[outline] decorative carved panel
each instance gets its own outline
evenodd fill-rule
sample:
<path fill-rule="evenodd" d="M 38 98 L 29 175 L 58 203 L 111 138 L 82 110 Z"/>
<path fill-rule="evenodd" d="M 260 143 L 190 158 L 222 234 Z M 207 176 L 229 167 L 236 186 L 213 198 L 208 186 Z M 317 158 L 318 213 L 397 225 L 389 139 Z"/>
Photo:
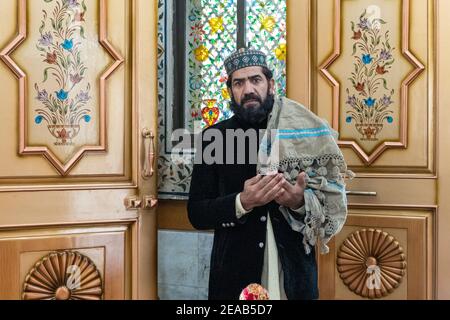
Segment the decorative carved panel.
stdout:
<path fill-rule="evenodd" d="M 341 278 L 351 291 L 365 298 L 378 298 L 387 296 L 397 288 L 402 280 L 406 270 L 406 259 L 403 248 L 395 238 L 382 230 L 368 229 L 362 229 L 351 234 L 340 247 L 337 256 L 337 266 Z"/>
<path fill-rule="evenodd" d="M 54 0 L 40 0 L 34 1 L 18 0 L 18 35 L 0 52 L 0 57 L 19 80 L 19 154 L 24 155 L 42 154 L 57 170 L 62 175 L 66 175 L 83 156 L 86 152 L 106 152 L 106 134 L 107 80 L 116 69 L 123 63 L 124 59 L 108 40 L 107 27 L 107 0 L 78 0 L 74 1 Z"/>
<path fill-rule="evenodd" d="M 87 257 L 77 252 L 64 251 L 52 253 L 41 259 L 28 274 L 25 280 L 23 290 L 22 299 L 27 300 L 101 300 L 103 292 L 101 276 L 95 264 Z"/>
<path fill-rule="evenodd" d="M 321 299 L 342 299 L 346 300 L 377 299 L 433 299 L 434 247 L 435 241 L 433 231 L 435 212 L 432 208 L 426 209 L 391 207 L 386 206 L 381 208 L 360 205 L 359 209 L 351 206 L 346 223 L 341 232 L 331 241 L 329 254 L 319 256 L 319 282 Z"/>
<path fill-rule="evenodd" d="M 320 67 L 321 73 L 333 87 L 333 110 L 332 119 L 333 126 L 340 134 L 340 146 L 349 147 L 368 165 L 372 164 L 387 148 L 406 148 L 408 136 L 408 121 L 409 87 L 425 68 L 423 64 L 410 50 L 410 1 L 381 1 L 374 5 L 372 1 L 335 0 L 334 6 L 334 51 Z"/>

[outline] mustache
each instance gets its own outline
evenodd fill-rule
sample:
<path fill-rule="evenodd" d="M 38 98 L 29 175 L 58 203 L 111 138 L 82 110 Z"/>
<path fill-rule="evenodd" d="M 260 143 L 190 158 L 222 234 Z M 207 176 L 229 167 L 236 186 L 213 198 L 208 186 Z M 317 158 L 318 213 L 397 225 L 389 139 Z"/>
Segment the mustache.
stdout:
<path fill-rule="evenodd" d="M 242 105 L 249 101 L 254 100 L 258 101 L 261 105 L 263 103 L 262 99 L 258 96 L 255 94 L 246 94 L 245 96 L 244 94 L 243 100 L 242 98 L 241 105 Z"/>

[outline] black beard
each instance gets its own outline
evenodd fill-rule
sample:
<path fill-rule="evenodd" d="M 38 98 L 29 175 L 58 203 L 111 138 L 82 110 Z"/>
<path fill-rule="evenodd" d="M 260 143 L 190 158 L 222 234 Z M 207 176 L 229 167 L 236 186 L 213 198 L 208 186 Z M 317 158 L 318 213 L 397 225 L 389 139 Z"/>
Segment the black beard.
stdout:
<path fill-rule="evenodd" d="M 234 113 L 236 117 L 253 126 L 259 126 L 267 120 L 269 115 L 272 111 L 274 103 L 274 95 L 268 94 L 265 100 L 261 103 L 259 107 L 251 107 L 245 108 L 240 105 L 235 101 L 234 97 L 231 97 L 230 109 Z M 244 97 L 242 105 L 247 99 Z"/>

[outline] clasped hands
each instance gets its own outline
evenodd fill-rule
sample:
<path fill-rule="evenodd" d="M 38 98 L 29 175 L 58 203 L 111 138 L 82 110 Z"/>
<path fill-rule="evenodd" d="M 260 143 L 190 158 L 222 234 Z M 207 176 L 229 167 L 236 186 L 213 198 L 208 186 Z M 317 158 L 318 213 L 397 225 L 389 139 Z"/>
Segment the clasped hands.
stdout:
<path fill-rule="evenodd" d="M 295 186 L 285 179 L 283 174 L 269 175 L 266 176 L 258 175 L 246 181 L 244 185 L 244 189 L 240 196 L 241 204 L 246 211 L 250 211 L 256 207 L 264 206 L 272 201 L 276 201 L 280 205 L 295 210 L 300 208 L 304 203 L 304 192 L 306 185 L 306 174 L 303 172 L 298 175 Z"/>

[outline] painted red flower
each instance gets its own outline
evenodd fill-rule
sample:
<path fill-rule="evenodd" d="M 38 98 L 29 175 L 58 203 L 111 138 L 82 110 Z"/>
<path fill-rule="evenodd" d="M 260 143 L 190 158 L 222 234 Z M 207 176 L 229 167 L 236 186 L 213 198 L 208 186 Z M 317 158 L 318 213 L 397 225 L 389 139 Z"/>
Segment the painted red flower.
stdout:
<path fill-rule="evenodd" d="M 362 34 L 361 30 L 360 30 L 356 32 L 355 31 L 353 36 L 352 39 L 357 40 L 361 39 L 362 35 Z"/>
<path fill-rule="evenodd" d="M 354 86 L 357 91 L 360 92 L 364 91 L 365 85 L 365 84 L 363 81 L 362 83 L 358 83 Z"/>
<path fill-rule="evenodd" d="M 73 21 L 78 22 L 85 22 L 84 16 L 85 14 L 85 12 L 77 12 L 74 16 L 74 17 Z"/>
<path fill-rule="evenodd" d="M 52 53 L 48 52 L 47 54 L 47 58 L 43 61 L 46 62 L 49 64 L 56 64 L 57 56 L 57 55 L 55 51 Z"/>
<path fill-rule="evenodd" d="M 377 74 L 383 75 L 384 74 L 388 72 L 389 71 L 385 70 L 385 66 L 380 66 L 378 65 L 376 69 Z"/>

